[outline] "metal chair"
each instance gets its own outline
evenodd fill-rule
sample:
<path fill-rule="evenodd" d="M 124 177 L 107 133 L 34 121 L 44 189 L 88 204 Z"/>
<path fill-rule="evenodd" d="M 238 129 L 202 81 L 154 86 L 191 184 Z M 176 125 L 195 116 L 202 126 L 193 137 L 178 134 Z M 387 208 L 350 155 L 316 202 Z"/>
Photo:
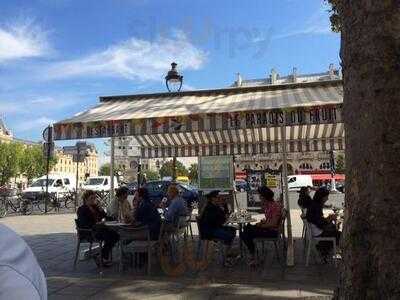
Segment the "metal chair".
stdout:
<path fill-rule="evenodd" d="M 279 242 L 282 242 L 283 254 L 283 258 L 285 257 L 286 251 L 286 246 L 285 227 L 285 223 L 288 211 L 286 209 L 282 209 L 281 219 L 280 219 L 278 235 L 274 238 L 255 238 L 254 241 L 257 250 L 256 253 L 258 256 L 258 249 L 257 245 L 261 244 L 262 246 L 262 251 L 263 257 L 265 254 L 265 244 L 266 242 L 270 242 L 274 244 L 275 251 L 276 257 L 279 263 L 283 266 L 285 265 L 284 260 L 281 262 L 278 245 Z"/>
<path fill-rule="evenodd" d="M 202 232 L 200 224 L 200 218 L 198 217 L 197 216 L 196 220 L 199 236 L 198 244 L 196 252 L 197 259 L 201 259 L 202 257 L 203 252 L 205 253 L 203 254 L 207 254 L 208 250 L 208 246 L 210 241 L 215 243 L 217 247 L 217 250 L 219 254 L 218 261 L 221 265 L 224 265 L 226 260 L 226 249 L 225 245 L 222 240 L 212 238 L 208 239 L 204 238 L 203 232 Z M 204 247 L 205 251 L 202 251 Z"/>
<path fill-rule="evenodd" d="M 319 242 L 323 241 L 332 242 L 333 244 L 333 249 L 335 257 L 335 266 L 336 264 L 336 255 L 337 251 L 336 238 L 334 237 L 314 237 L 312 233 L 311 227 L 311 223 L 305 220 L 306 230 L 306 266 L 309 266 L 309 262 L 312 250 L 315 254 L 317 251 L 316 246 Z"/>
<path fill-rule="evenodd" d="M 135 227 L 126 227 L 122 226 L 118 228 L 118 232 L 120 236 L 119 246 L 120 250 L 120 258 L 119 269 L 121 273 L 123 270 L 123 263 L 124 257 L 128 252 L 132 254 L 143 253 L 147 253 L 147 274 L 150 275 L 151 274 L 152 256 L 153 252 L 156 248 L 158 241 L 154 241 L 150 239 L 150 231 L 147 226 Z"/>
<path fill-rule="evenodd" d="M 92 229 L 82 228 L 79 227 L 77 218 L 76 220 L 75 218 L 75 223 L 77 234 L 77 244 L 75 256 L 74 261 L 74 269 L 75 271 L 76 267 L 80 250 L 80 245 L 83 243 L 89 243 L 89 256 L 93 257 L 93 244 L 96 243 L 99 245 L 100 253 L 100 266 L 99 264 L 100 273 L 102 273 L 103 264 L 102 253 L 103 241 L 96 239 L 95 236 L 94 232 Z"/>
<path fill-rule="evenodd" d="M 302 213 L 301 213 L 300 217 L 302 220 L 303 225 L 302 230 L 303 249 L 303 253 L 305 256 L 307 244 L 307 228 L 306 221 L 307 223 L 306 217 L 306 213 L 307 209 L 302 209 Z"/>

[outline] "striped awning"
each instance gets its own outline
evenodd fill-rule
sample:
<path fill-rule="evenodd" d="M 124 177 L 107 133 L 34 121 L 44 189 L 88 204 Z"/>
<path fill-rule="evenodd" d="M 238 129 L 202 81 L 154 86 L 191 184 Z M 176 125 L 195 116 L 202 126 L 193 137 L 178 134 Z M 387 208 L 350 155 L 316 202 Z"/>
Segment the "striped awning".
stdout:
<path fill-rule="evenodd" d="M 344 132 L 341 114 L 342 106 L 342 81 L 329 81 L 269 86 L 192 91 L 188 92 L 151 94 L 124 96 L 102 97 L 99 105 L 54 125 L 56 140 L 95 138 L 118 136 L 134 136 L 140 145 L 143 157 L 197 156 L 227 154 L 251 154 L 281 152 L 281 128 L 286 127 L 287 148 L 289 152 L 344 149 Z"/>

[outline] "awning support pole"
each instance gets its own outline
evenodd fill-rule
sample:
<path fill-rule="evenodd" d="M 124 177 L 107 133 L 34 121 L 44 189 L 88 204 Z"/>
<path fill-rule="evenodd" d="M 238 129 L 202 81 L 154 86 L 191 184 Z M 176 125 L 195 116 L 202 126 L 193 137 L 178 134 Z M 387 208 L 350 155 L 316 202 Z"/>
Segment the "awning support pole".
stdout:
<path fill-rule="evenodd" d="M 172 169 L 173 167 L 173 172 L 172 176 L 173 178 L 173 182 L 177 181 L 176 180 L 176 156 L 173 157 L 172 165 L 173 163 Z"/>
<path fill-rule="evenodd" d="M 110 152 L 110 203 L 112 203 L 114 199 L 114 170 L 115 152 L 115 138 L 111 136 L 110 149 L 111 147 Z"/>
<path fill-rule="evenodd" d="M 287 151 L 286 130 L 286 122 L 281 128 L 282 145 L 283 167 L 282 166 L 284 189 L 284 200 L 287 211 L 287 249 L 287 266 L 294 266 L 294 248 L 293 241 L 292 228 L 290 210 L 289 195 L 287 173 Z"/>

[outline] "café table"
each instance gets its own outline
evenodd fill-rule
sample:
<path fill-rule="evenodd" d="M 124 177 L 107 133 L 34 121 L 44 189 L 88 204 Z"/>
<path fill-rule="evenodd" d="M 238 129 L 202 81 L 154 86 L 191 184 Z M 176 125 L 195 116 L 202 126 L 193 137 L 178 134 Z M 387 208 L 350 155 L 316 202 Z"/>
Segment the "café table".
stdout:
<path fill-rule="evenodd" d="M 228 219 L 227 224 L 231 224 L 236 225 L 238 226 L 239 234 L 239 239 L 240 253 L 240 257 L 243 258 L 243 245 L 242 238 L 241 238 L 244 226 L 244 225 L 258 222 L 258 220 L 252 217 L 248 218 L 241 218 L 243 217 L 236 218 L 232 218 L 232 217 Z"/>
<path fill-rule="evenodd" d="M 115 232 L 120 233 L 121 229 L 125 228 L 134 227 L 132 224 L 128 224 L 123 222 L 115 221 L 107 221 L 102 224 L 108 228 L 115 231 Z M 123 249 L 123 244 L 124 240 L 120 240 L 119 243 L 120 258 L 119 267 L 120 273 L 123 269 L 123 261 L 122 257 Z"/>

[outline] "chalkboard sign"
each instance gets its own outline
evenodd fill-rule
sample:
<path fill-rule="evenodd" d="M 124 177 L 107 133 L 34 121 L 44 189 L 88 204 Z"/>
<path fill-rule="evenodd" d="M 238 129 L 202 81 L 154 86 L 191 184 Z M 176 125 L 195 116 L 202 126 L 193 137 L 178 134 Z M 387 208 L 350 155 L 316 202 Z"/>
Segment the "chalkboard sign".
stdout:
<path fill-rule="evenodd" d="M 199 158 L 199 186 L 200 190 L 232 190 L 233 188 L 234 175 L 233 166 L 233 156 L 205 156 Z"/>

